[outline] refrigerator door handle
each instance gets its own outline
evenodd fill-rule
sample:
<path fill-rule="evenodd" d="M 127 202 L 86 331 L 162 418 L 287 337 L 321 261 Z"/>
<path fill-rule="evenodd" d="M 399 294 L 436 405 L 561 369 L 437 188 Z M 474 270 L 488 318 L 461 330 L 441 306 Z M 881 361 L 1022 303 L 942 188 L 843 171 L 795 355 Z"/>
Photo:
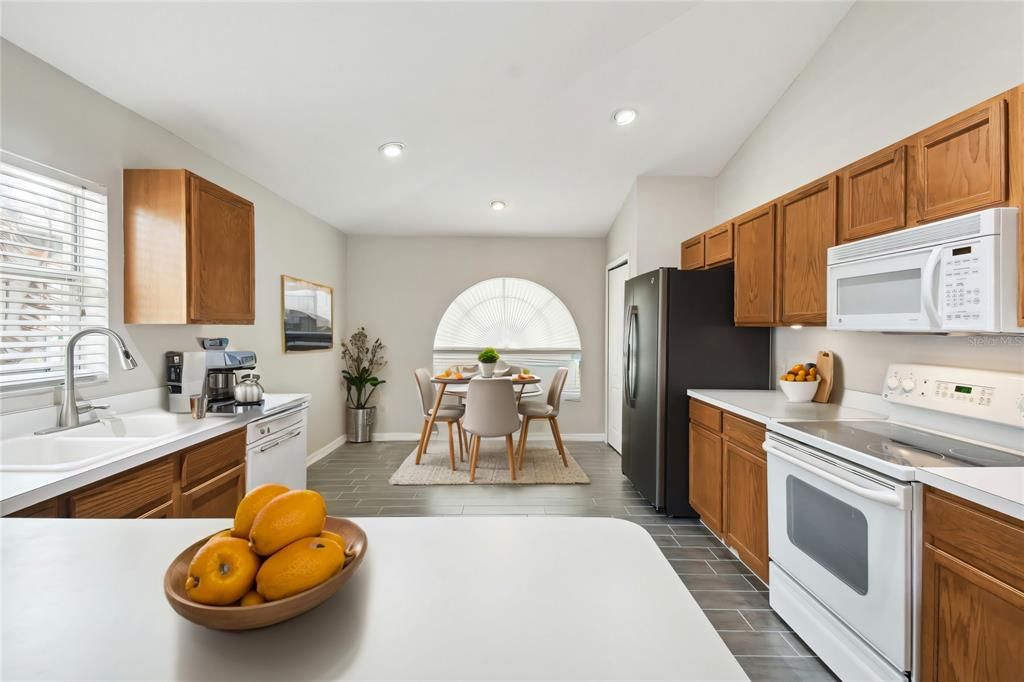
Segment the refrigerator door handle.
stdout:
<path fill-rule="evenodd" d="M 625 347 L 625 369 L 624 373 L 625 377 L 624 386 L 627 400 L 631 406 L 635 406 L 636 394 L 636 374 L 637 372 L 634 345 L 635 331 L 638 325 L 638 306 L 630 306 L 628 313 L 627 332 L 627 337 Z"/>

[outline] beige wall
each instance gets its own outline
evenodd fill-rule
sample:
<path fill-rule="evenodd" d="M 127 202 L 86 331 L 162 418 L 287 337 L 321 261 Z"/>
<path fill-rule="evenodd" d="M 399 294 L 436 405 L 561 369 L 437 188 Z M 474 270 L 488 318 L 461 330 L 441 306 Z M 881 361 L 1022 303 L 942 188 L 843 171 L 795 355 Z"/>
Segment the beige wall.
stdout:
<path fill-rule="evenodd" d="M 967 107 L 1024 81 L 1024 3 L 902 3 L 856 2 L 813 59 L 716 179 L 715 222 L 728 219 L 857 159 Z M 878 393 L 888 362 L 915 361 L 1024 372 L 1024 347 L 1011 338 L 903 336 L 806 329 L 780 329 L 775 332 L 776 366 L 813 360 L 815 350 L 830 348 L 843 360 L 845 387 Z"/>
<path fill-rule="evenodd" d="M 492 277 L 509 276 L 532 280 L 551 290 L 567 305 L 575 320 L 582 340 L 582 400 L 563 401 L 560 422 L 564 435 L 604 433 L 604 273 L 606 246 L 604 239 L 589 239 L 393 237 L 348 236 L 348 287 L 346 335 L 362 324 L 371 336 L 379 336 L 386 345 L 389 364 L 381 373 L 388 382 L 380 391 L 377 431 L 382 434 L 417 433 L 423 421 L 413 378 L 415 367 L 432 367 L 432 345 L 438 322 L 453 299 L 473 284 Z"/>
<path fill-rule="evenodd" d="M 5 150 L 107 186 L 109 207 L 110 325 L 124 335 L 141 366 L 129 373 L 112 361 L 110 381 L 80 391 L 84 397 L 91 398 L 163 386 L 163 353 L 168 350 L 195 349 L 197 336 L 228 336 L 234 348 L 256 350 L 265 389 L 275 392 L 308 392 L 312 394 L 309 447 L 313 451 L 343 434 L 343 395 L 340 386 L 340 358 L 336 351 L 286 356 L 281 348 L 280 274 L 290 274 L 334 286 L 336 330 L 343 329 L 345 238 L 339 231 L 215 160 L 160 127 L 90 89 L 11 44 L 2 41 L 0 143 Z M 168 326 L 123 324 L 123 265 L 121 169 L 127 167 L 187 168 L 253 201 L 256 209 L 256 324 L 252 326 Z M 8 411 L 52 404 L 53 394 L 37 394 L 4 397 L 1 410 Z"/>

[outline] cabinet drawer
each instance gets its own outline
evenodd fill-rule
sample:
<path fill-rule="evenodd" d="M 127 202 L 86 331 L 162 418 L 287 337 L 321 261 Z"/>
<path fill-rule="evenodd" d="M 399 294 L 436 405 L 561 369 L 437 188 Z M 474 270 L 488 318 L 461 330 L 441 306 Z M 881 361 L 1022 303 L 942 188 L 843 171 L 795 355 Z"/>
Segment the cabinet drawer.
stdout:
<path fill-rule="evenodd" d="M 705 233 L 704 262 L 706 267 L 727 263 L 733 261 L 733 223 L 728 223 L 711 229 Z"/>
<path fill-rule="evenodd" d="M 208 480 L 218 473 L 233 467 L 245 460 L 246 454 L 246 431 L 242 429 L 202 444 L 182 454 L 182 469 L 181 484 L 183 490 L 191 488 Z"/>
<path fill-rule="evenodd" d="M 927 543 L 988 573 L 1020 590 L 1024 590 L 1024 566 L 1020 559 L 1024 554 L 1024 524 L 964 500 L 930 488 L 926 488 L 924 513 L 925 539 Z"/>
<path fill-rule="evenodd" d="M 690 399 L 690 419 L 695 422 L 717 433 L 722 432 L 722 411 L 717 408 L 711 406 L 694 399 Z"/>
<path fill-rule="evenodd" d="M 9 518 L 57 518 L 61 517 L 60 508 L 58 497 L 45 501 L 6 515 Z"/>
<path fill-rule="evenodd" d="M 681 244 L 681 262 L 680 269 L 685 270 L 692 270 L 704 268 L 705 262 L 705 236 L 701 234 Z"/>
<path fill-rule="evenodd" d="M 766 436 L 766 429 L 761 425 L 741 418 L 726 412 L 723 417 L 723 429 L 726 439 L 744 446 L 762 458 L 766 457 L 763 447 Z"/>
<path fill-rule="evenodd" d="M 206 482 L 181 496 L 181 515 L 185 518 L 231 518 L 245 493 L 245 478 L 246 468 L 244 462 Z"/>
<path fill-rule="evenodd" d="M 147 513 L 171 501 L 178 458 L 171 456 L 106 480 L 94 486 L 71 494 L 68 498 L 68 511 L 71 518 L 133 518 Z"/>

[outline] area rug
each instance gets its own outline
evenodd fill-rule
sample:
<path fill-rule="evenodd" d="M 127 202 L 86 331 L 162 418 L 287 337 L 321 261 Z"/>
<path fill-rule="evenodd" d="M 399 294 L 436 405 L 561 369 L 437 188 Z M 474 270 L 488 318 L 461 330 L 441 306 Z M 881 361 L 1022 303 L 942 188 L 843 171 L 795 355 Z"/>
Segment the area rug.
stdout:
<path fill-rule="evenodd" d="M 468 453 L 465 462 L 459 462 L 457 449 L 456 456 L 457 471 L 451 471 L 447 442 L 432 442 L 417 466 L 415 462 L 416 456 L 415 447 L 388 481 L 393 485 L 480 485 L 497 484 L 520 485 L 549 484 L 590 484 L 590 479 L 566 447 L 566 455 L 569 466 L 565 468 L 553 443 L 540 442 L 535 445 L 528 442 L 524 467 L 517 471 L 516 481 L 510 480 L 505 439 L 482 440 L 477 466 L 475 482 L 470 483 Z"/>

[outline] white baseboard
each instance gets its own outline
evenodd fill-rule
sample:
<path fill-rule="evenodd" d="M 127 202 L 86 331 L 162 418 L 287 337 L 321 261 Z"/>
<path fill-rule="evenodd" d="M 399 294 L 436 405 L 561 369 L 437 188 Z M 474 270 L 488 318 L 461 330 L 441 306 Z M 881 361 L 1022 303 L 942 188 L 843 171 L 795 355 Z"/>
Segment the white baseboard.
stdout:
<path fill-rule="evenodd" d="M 416 432 L 384 432 L 374 434 L 374 441 L 382 442 L 405 441 L 418 441 L 420 434 Z M 565 433 L 562 440 L 567 441 L 606 442 L 606 433 Z M 539 432 L 531 432 L 529 439 L 535 441 L 554 441 L 550 432 L 541 431 Z M 432 441 L 447 440 L 447 434 L 435 433 L 432 437 Z"/>
<path fill-rule="evenodd" d="M 311 453 L 307 454 L 306 463 L 307 468 L 332 452 L 347 441 L 347 435 L 343 434 L 332 441 L 325 446 Z"/>

